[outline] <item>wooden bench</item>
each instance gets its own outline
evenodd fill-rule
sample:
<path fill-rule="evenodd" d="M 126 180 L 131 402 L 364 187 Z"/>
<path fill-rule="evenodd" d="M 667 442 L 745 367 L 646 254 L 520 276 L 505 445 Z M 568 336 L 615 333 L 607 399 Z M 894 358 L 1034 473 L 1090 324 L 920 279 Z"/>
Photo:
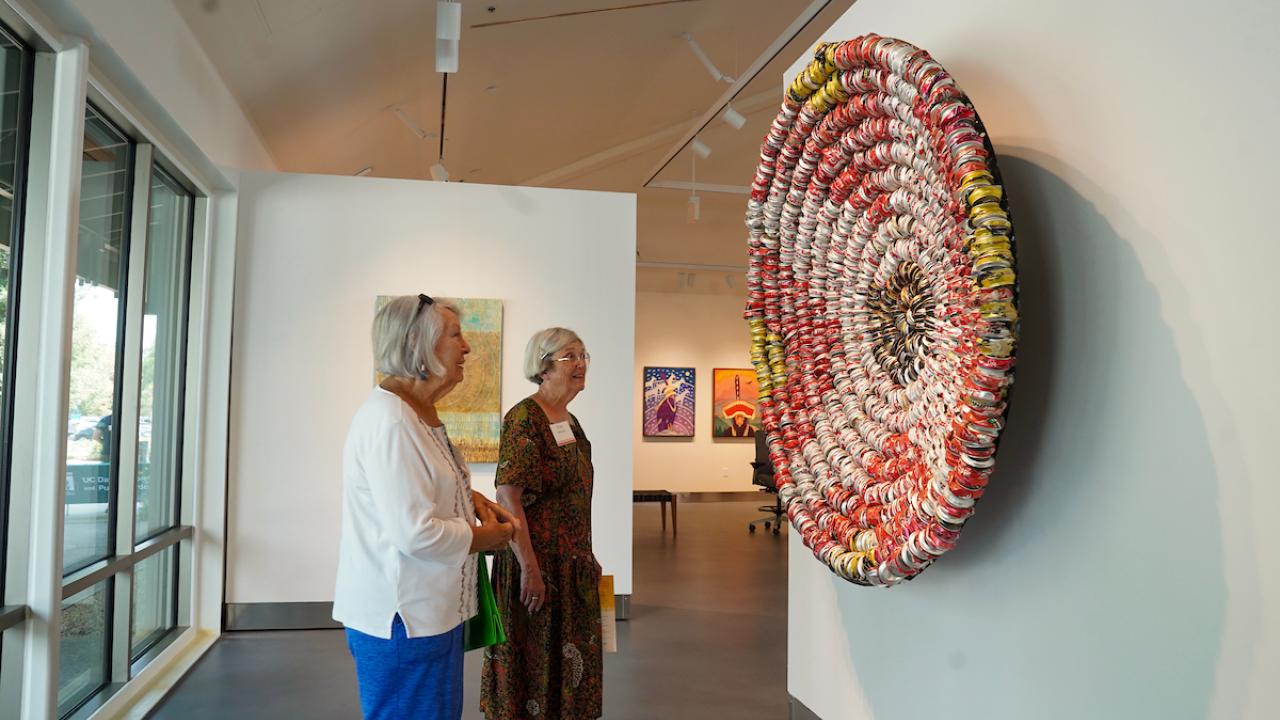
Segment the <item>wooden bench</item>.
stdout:
<path fill-rule="evenodd" d="M 677 498 L 674 493 L 664 490 L 633 490 L 633 503 L 648 502 L 661 502 L 662 529 L 665 534 L 666 527 L 666 511 L 667 503 L 671 504 L 672 530 L 673 538 L 677 533 Z"/>

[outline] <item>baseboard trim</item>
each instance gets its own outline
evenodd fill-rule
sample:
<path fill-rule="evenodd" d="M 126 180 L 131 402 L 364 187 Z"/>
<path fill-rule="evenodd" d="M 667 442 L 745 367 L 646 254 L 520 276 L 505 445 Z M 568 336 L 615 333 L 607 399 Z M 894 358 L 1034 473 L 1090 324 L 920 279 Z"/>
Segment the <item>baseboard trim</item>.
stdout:
<path fill-rule="evenodd" d="M 793 696 L 789 695 L 790 705 L 789 716 L 790 720 L 822 720 L 819 716 L 807 707 Z"/>
<path fill-rule="evenodd" d="M 679 502 L 697 503 L 706 502 L 736 502 L 768 500 L 772 496 L 767 497 L 763 491 L 743 490 L 745 491 L 727 491 L 683 492 L 677 493 Z"/>
<path fill-rule="evenodd" d="M 332 602 L 287 602 L 283 603 L 229 603 L 224 606 L 224 627 L 227 632 L 245 631 L 339 629 L 343 626 L 332 619 Z M 617 620 L 630 620 L 631 594 L 615 595 L 615 615 Z"/>
<path fill-rule="evenodd" d="M 229 603 L 224 606 L 224 627 L 227 632 L 244 631 L 334 629 L 339 629 L 343 626 L 332 619 L 332 602 L 284 602 L 282 603 Z"/>

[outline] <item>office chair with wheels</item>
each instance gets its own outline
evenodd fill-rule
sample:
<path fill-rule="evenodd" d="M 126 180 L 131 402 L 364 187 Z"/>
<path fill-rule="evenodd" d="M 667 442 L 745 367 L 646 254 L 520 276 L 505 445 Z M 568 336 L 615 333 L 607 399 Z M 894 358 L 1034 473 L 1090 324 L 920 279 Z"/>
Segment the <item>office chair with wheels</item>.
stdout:
<path fill-rule="evenodd" d="M 750 533 L 754 533 L 758 524 L 763 524 L 766 531 L 771 530 L 774 535 L 778 535 L 783 524 L 782 517 L 784 513 L 774 480 L 774 469 L 770 460 L 766 437 L 764 431 L 758 431 L 755 436 L 756 446 L 756 459 L 750 463 L 753 469 L 752 484 L 761 486 L 762 492 L 773 493 L 775 501 L 773 505 L 760 506 L 757 510 L 770 514 L 749 523 L 748 528 Z"/>

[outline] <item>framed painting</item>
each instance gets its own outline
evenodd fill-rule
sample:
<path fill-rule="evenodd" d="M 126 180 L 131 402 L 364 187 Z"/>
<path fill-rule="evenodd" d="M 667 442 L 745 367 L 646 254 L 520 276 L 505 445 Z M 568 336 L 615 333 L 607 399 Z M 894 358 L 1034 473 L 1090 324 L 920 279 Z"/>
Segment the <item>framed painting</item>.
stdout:
<path fill-rule="evenodd" d="M 712 436 L 716 438 L 753 438 L 761 427 L 757 404 L 758 398 L 758 382 L 755 369 L 733 369 L 715 368 L 712 374 Z"/>
<path fill-rule="evenodd" d="M 464 380 L 438 403 L 437 410 L 447 429 L 451 442 L 462 452 L 469 463 L 497 463 L 501 421 L 501 370 L 503 305 L 500 299 L 470 299 L 446 298 L 460 309 L 462 333 L 472 349 L 466 360 Z M 378 296 L 375 306 L 375 312 L 388 300 L 390 296 Z M 375 383 L 383 378 L 375 377 Z"/>
<path fill-rule="evenodd" d="M 643 411 L 642 424 L 644 437 L 693 437 L 695 428 L 695 369 L 676 367 L 645 367 L 643 371 Z"/>

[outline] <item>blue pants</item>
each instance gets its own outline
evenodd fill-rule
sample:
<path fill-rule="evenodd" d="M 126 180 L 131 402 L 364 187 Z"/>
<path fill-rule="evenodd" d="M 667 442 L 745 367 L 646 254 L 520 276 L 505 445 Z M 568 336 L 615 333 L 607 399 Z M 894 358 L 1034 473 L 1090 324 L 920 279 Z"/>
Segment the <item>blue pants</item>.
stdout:
<path fill-rule="evenodd" d="M 362 713 L 367 720 L 460 720 L 463 706 L 463 625 L 440 635 L 408 639 L 401 619 L 397 614 L 393 621 L 391 639 L 383 639 L 346 628 L 348 645 L 355 662 Z"/>

